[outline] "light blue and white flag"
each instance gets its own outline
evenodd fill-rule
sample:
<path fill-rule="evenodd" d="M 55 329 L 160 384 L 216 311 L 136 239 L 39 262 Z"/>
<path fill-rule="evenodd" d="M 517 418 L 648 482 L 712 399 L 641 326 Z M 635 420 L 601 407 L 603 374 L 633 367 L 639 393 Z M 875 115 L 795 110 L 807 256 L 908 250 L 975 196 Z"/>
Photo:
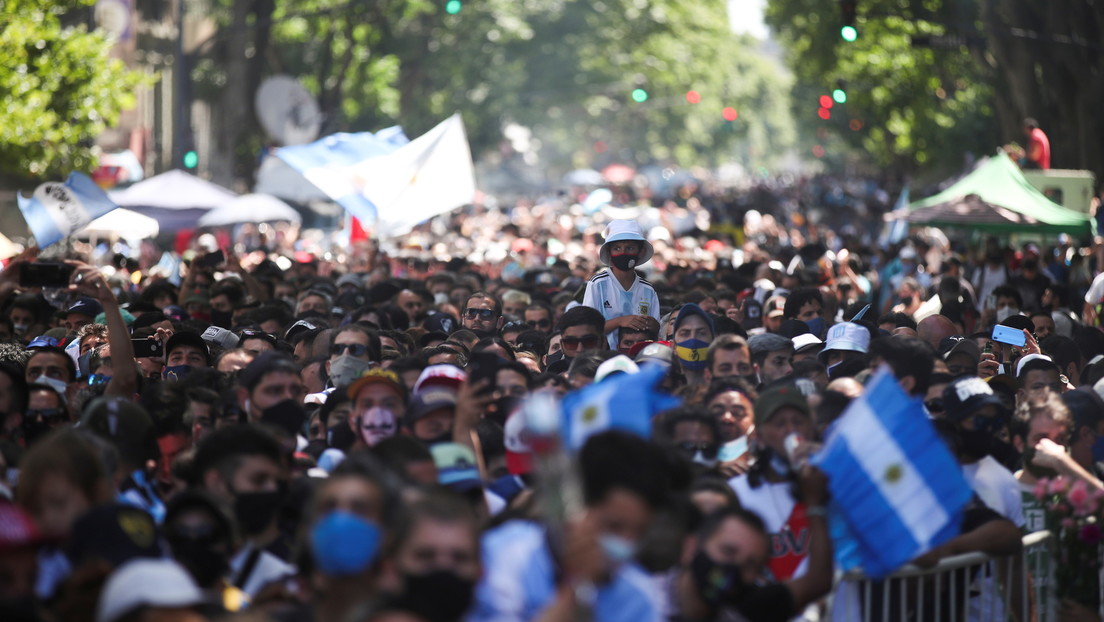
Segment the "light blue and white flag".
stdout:
<path fill-rule="evenodd" d="M 65 182 L 49 182 L 39 185 L 29 199 L 17 193 L 17 203 L 39 248 L 46 248 L 77 232 L 93 220 L 118 207 L 87 175 L 73 171 Z"/>
<path fill-rule="evenodd" d="M 921 402 L 906 395 L 888 369 L 883 367 L 868 384 L 865 393 L 855 400 L 831 428 L 824 447 L 811 461 L 828 476 L 833 506 L 841 510 L 852 537 L 859 542 L 841 542 L 837 545 L 850 549 L 868 577 L 880 578 L 959 533 L 964 508 L 973 495 L 958 463 L 940 438 L 926 415 Z"/>
<path fill-rule="evenodd" d="M 563 419 L 562 437 L 564 445 L 572 450 L 578 450 L 591 435 L 610 429 L 618 429 L 634 433 L 645 438 L 651 438 L 652 417 L 662 411 L 677 407 L 682 401 L 656 388 L 668 370 L 664 367 L 656 364 L 643 364 L 637 374 L 618 374 L 568 394 L 562 399 Z"/>
<path fill-rule="evenodd" d="M 474 170 L 461 116 L 455 114 L 421 136 L 407 143 L 399 128 L 389 128 L 378 133 L 336 134 L 307 145 L 280 148 L 276 154 L 326 194 L 354 215 L 381 237 L 391 237 L 403 234 L 425 220 L 471 203 L 475 194 Z"/>

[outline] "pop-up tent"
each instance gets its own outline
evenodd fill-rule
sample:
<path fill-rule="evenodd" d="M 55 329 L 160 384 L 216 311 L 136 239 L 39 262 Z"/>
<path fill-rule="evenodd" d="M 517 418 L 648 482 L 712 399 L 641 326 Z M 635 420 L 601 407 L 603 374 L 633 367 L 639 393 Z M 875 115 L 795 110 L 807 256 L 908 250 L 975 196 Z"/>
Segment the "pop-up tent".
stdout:
<path fill-rule="evenodd" d="M 911 225 L 942 227 L 976 228 L 989 232 L 1017 232 L 1062 233 L 1079 234 L 1089 231 L 1090 221 L 1089 216 L 1054 203 L 1028 182 L 1013 161 L 1002 151 L 987 159 L 972 172 L 938 194 L 909 204 L 907 212 L 894 212 L 893 218 L 906 218 Z"/>
<path fill-rule="evenodd" d="M 110 192 L 109 196 L 117 205 L 156 219 L 162 231 L 175 231 L 195 228 L 200 218 L 209 211 L 236 198 L 237 194 L 220 186 L 180 170 L 172 170 L 136 183 L 123 190 Z"/>

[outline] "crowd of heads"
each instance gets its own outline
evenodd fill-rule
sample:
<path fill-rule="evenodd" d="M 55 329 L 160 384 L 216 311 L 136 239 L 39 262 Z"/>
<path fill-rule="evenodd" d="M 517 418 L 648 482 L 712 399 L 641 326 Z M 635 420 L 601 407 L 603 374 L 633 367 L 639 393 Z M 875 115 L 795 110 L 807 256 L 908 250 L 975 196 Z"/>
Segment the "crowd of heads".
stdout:
<path fill-rule="evenodd" d="M 1048 247 L 1008 247 L 990 239 L 979 251 L 958 256 L 925 237 L 882 249 L 833 235 L 786 246 L 751 226 L 741 247 L 725 243 L 706 254 L 650 241 L 638 226 L 631 235 L 602 240 L 587 233 L 575 242 L 588 251 L 568 260 L 526 244 L 494 263 L 414 253 L 390 256 L 368 247 L 358 270 L 303 253 L 287 260 L 256 251 L 245 266 L 191 260 L 182 277 L 165 279 L 122 261 L 97 293 L 75 286 L 60 294 L 10 282 L 20 258 L 4 270 L 0 329 L 0 493 L 0 607 L 32 620 L 199 620 L 244 611 L 274 619 L 440 620 L 489 619 L 513 607 L 549 605 L 556 590 L 524 595 L 501 592 L 492 579 L 520 563 L 547 564 L 550 581 L 597 553 L 602 577 L 643 601 L 656 597 L 626 573 L 672 577 L 670 607 L 713 611 L 732 603 L 706 589 L 704 571 L 731 568 L 747 586 L 794 578 L 772 566 L 772 527 L 755 489 L 804 479 L 792 439 L 815 446 L 879 370 L 886 370 L 924 409 L 963 466 L 988 460 L 1041 477 L 1055 472 L 1034 462 L 1042 438 L 1057 444 L 1090 474 L 1104 455 L 1104 335 L 1080 305 L 1092 285 L 1092 258 L 1065 238 Z M 564 396 L 657 365 L 664 369 L 660 386 L 682 404 L 653 417 L 649 439 L 615 431 L 596 434 L 572 458 L 576 470 L 560 476 L 535 451 L 520 408 L 533 395 Z M 586 304 L 588 283 L 606 273 L 653 289 L 659 305 L 630 308 L 634 322 Z M 581 510 L 594 524 L 558 523 L 547 502 L 551 493 L 569 497 L 575 472 Z M 518 545 L 546 546 L 557 555 L 511 560 L 504 532 Z M 519 524 L 542 526 L 565 541 L 530 539 Z M 827 591 L 791 589 L 792 602 L 804 605 Z"/>

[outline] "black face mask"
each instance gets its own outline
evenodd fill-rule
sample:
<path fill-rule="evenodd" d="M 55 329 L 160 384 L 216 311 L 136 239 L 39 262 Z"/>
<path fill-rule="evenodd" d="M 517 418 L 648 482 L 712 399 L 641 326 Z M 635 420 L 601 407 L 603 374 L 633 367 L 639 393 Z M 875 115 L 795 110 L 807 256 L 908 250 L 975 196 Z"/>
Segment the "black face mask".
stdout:
<path fill-rule="evenodd" d="M 732 564 L 721 564 L 713 561 L 704 550 L 699 550 L 691 562 L 690 570 L 694 583 L 703 602 L 711 608 L 715 609 L 722 605 L 734 605 L 740 602 L 744 597 L 748 587 L 742 579 L 739 566 Z"/>
<path fill-rule="evenodd" d="M 211 324 L 228 330 L 232 328 L 232 321 L 233 311 L 218 311 L 212 310 L 210 316 Z"/>
<path fill-rule="evenodd" d="M 301 404 L 293 399 L 287 399 L 265 409 L 261 415 L 261 423 L 271 424 L 286 431 L 293 436 L 301 433 L 303 424 L 306 419 L 306 414 Z"/>
<path fill-rule="evenodd" d="M 991 453 L 995 443 L 995 439 L 990 431 L 982 430 L 968 430 L 962 429 L 959 434 L 960 438 L 960 448 L 963 454 L 976 458 L 983 458 Z"/>
<path fill-rule="evenodd" d="M 399 607 L 415 614 L 430 622 L 454 622 L 460 619 L 470 607 L 474 597 L 475 582 L 461 577 L 450 571 L 440 570 L 418 575 L 404 574 L 404 590 L 396 602 Z"/>
<path fill-rule="evenodd" d="M 206 545 L 185 539 L 178 541 L 170 540 L 173 556 L 189 573 L 201 588 L 210 589 L 216 586 L 219 581 L 225 577 L 229 569 L 229 560 L 225 554 Z"/>
<path fill-rule="evenodd" d="M 259 534 L 272 523 L 285 498 L 285 490 L 282 488 L 276 491 L 248 493 L 239 493 L 235 494 L 234 514 L 243 533 L 250 536 Z"/>
<path fill-rule="evenodd" d="M 347 453 L 349 449 L 353 446 L 356 441 L 355 433 L 349 427 L 345 421 L 330 431 L 329 444 L 332 447 Z"/>
<path fill-rule="evenodd" d="M 313 439 L 308 442 L 305 452 L 316 459 L 327 449 L 327 444 L 325 439 Z"/>
<path fill-rule="evenodd" d="M 631 270 L 636 266 L 639 259 L 639 254 L 619 254 L 617 255 L 611 255 L 610 259 L 612 265 L 620 270 L 625 271 Z"/>

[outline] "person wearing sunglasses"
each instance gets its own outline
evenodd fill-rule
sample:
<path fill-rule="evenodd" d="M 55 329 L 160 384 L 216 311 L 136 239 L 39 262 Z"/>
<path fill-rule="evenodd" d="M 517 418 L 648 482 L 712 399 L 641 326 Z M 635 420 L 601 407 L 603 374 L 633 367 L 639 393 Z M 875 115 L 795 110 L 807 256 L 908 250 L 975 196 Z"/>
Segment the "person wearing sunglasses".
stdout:
<path fill-rule="evenodd" d="M 633 220 L 613 220 L 605 230 L 605 241 L 599 251 L 600 260 L 608 266 L 608 270 L 598 273 L 587 283 L 582 304 L 599 311 L 604 319 L 603 333 L 607 339 L 608 349 L 616 349 L 618 345 L 618 329 L 623 327 L 638 330 L 659 330 L 660 306 L 658 297 L 652 285 L 637 274 L 635 269 L 650 260 L 654 252 L 652 245 L 646 240 L 642 226 Z"/>
<path fill-rule="evenodd" d="M 717 466 L 721 440 L 719 426 L 716 418 L 701 406 L 684 406 L 663 414 L 664 432 L 672 445 L 683 457 L 697 465 L 696 470 L 703 471 L 711 471 Z"/>
<path fill-rule="evenodd" d="M 602 350 L 607 349 L 603 331 L 605 321 L 601 313 L 588 306 L 580 306 L 569 310 L 561 317 L 557 327 L 562 335 L 560 342 L 562 350 L 560 358 L 570 360 L 587 351 Z M 553 362 L 550 354 L 549 365 Z"/>
<path fill-rule="evenodd" d="M 492 336 L 503 326 L 503 320 L 497 299 L 484 292 L 476 292 L 470 296 L 462 312 L 461 322 L 463 327 L 474 332 L 481 337 Z"/>
<path fill-rule="evenodd" d="M 329 348 L 330 357 L 325 367 L 332 387 L 340 387 L 347 386 L 364 371 L 370 368 L 373 362 L 378 362 L 381 357 L 381 341 L 378 333 L 358 324 L 351 324 L 334 332 Z"/>
<path fill-rule="evenodd" d="M 535 303 L 528 306 L 524 311 L 523 315 L 524 321 L 530 329 L 539 331 L 547 335 L 552 332 L 554 322 L 552 309 L 543 303 Z"/>

